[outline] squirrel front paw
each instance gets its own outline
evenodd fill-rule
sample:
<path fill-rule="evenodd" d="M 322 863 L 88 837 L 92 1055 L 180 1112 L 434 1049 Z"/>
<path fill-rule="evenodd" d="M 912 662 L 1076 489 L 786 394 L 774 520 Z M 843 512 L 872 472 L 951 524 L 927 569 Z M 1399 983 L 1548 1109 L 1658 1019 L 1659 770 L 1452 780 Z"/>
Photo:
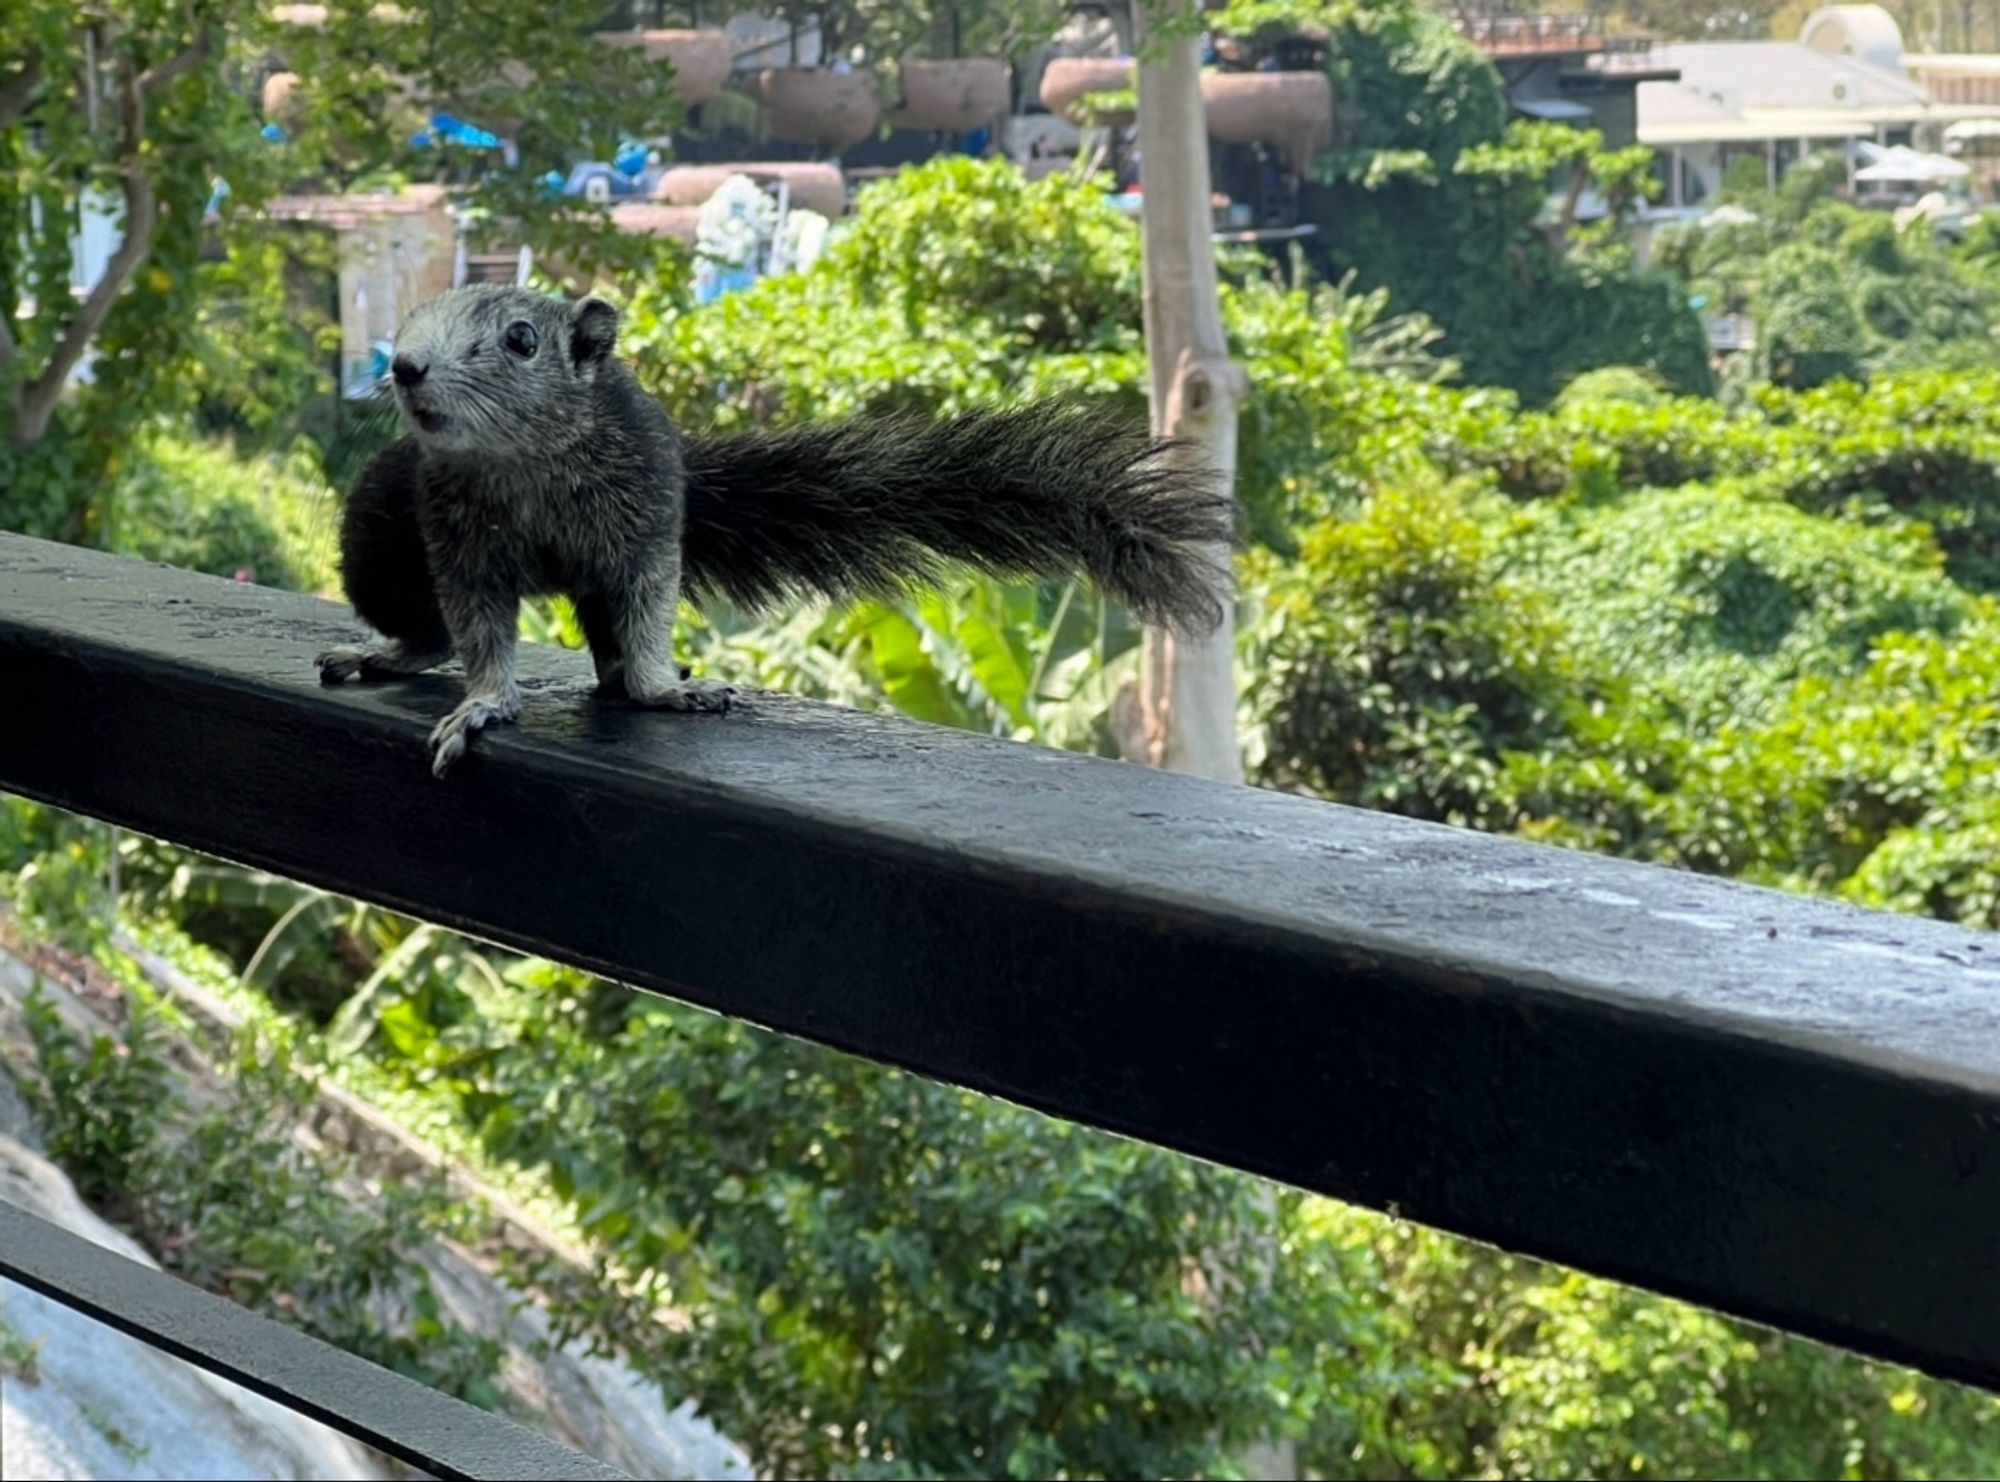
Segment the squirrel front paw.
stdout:
<path fill-rule="evenodd" d="M 472 733 L 490 724 L 511 722 L 519 717 L 522 702 L 518 693 L 502 695 L 470 696 L 438 723 L 429 737 L 434 777 L 443 778 L 454 764 L 464 756 Z"/>

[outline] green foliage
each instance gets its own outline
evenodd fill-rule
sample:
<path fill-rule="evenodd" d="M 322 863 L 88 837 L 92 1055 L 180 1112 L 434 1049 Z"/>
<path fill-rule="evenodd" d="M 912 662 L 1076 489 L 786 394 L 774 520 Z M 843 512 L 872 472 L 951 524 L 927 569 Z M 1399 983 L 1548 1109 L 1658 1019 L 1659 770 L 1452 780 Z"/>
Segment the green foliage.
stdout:
<path fill-rule="evenodd" d="M 4 1316 L 0 1316 L 0 1379 L 18 1379 L 22 1384 L 35 1385 L 41 1381 L 40 1356 L 43 1340 L 39 1338 L 31 1340 L 7 1323 Z"/>
<path fill-rule="evenodd" d="M 1570 192 L 1594 185 L 1616 216 L 1651 188 L 1642 151 L 1605 152 L 1595 134 L 1537 123 L 1511 123 L 1499 75 L 1441 16 L 1411 0 L 1317 0 L 1248 4 L 1238 2 L 1226 12 L 1223 25 L 1249 34 L 1282 20 L 1321 26 L 1329 35 L 1329 69 L 1341 111 L 1340 146 L 1318 158 L 1307 211 L 1320 228 L 1315 250 L 1336 276 L 1352 270 L 1362 288 L 1386 287 L 1398 309 L 1423 313 L 1445 330 L 1443 345 L 1472 381 L 1510 387 L 1532 404 L 1547 401 L 1570 377 L 1600 365 L 1631 364 L 1653 369 L 1678 390 L 1706 393 L 1713 385 L 1703 333 L 1679 285 L 1661 275 L 1636 271 L 1627 253 L 1608 249 L 1603 229 L 1575 230 Z M 1552 188 L 1565 198 L 1553 222 L 1542 218 Z"/>
<path fill-rule="evenodd" d="M 1392 471 L 1397 454 L 1381 445 L 1384 433 L 1400 433 L 1379 416 L 1381 392 L 1434 388 L 1457 375 L 1457 364 L 1436 354 L 1443 333 L 1423 315 L 1391 314 L 1388 291 L 1356 292 L 1351 278 L 1301 291 L 1287 291 L 1261 275 L 1224 289 L 1223 305 L 1234 351 L 1254 387 L 1239 416 L 1237 493 L 1251 538 L 1271 548 L 1293 549 L 1296 523 L 1329 512 Z"/>
<path fill-rule="evenodd" d="M 854 281 L 868 297 L 899 310 L 907 333 L 919 334 L 932 324 L 983 321 L 1019 335 L 1037 352 L 1130 348 L 1140 314 L 1138 234 L 1092 182 L 1061 173 L 1030 182 L 1011 162 L 945 155 L 864 191 L 857 218 L 831 248 L 829 271 Z"/>
<path fill-rule="evenodd" d="M 1581 373 L 1570 381 L 1555 398 L 1550 409 L 1557 413 L 1577 413 L 1590 406 L 1610 402 L 1650 408 L 1660 407 L 1668 398 L 1668 392 L 1657 375 L 1638 367 L 1618 365 L 1604 367 Z"/>
<path fill-rule="evenodd" d="M 39 1074 L 23 1086 L 50 1155 L 67 1169 L 81 1196 L 88 1202 L 113 1205 L 132 1200 L 158 1144 L 157 1117 L 173 1086 L 164 1033 L 150 1004 L 134 1004 L 118 1041 L 98 1034 L 87 1041 L 69 1031 L 53 1001 L 38 990 L 25 1001 L 24 1019 L 37 1053 Z"/>
<path fill-rule="evenodd" d="M 1950 757 L 1926 758 L 1929 787 L 1917 795 L 1926 806 L 1917 813 L 1914 799 L 1900 811 L 1913 821 L 1890 826 L 1843 884 L 1843 894 L 1860 904 L 1957 921 L 1991 931 L 2000 927 L 2000 800 L 1985 795 L 1961 799 L 1952 785 L 1962 776 L 1940 776 L 1938 762 L 1989 766 L 1993 746 L 1959 749 L 1974 753 L 1970 758 Z M 1992 719 L 1983 718 L 1990 733 Z"/>
<path fill-rule="evenodd" d="M 1507 410 L 1455 392 L 1386 390 L 1378 407 L 1382 414 L 1446 424 L 1414 445 L 1447 471 L 1485 473 L 1516 498 L 1541 498 L 1577 490 L 1594 496 L 1690 483 L 1734 482 L 1745 491 L 1782 498 L 1813 514 L 1838 514 L 1878 523 L 1899 518 L 1928 525 L 1944 550 L 1952 579 L 1975 592 L 1995 591 L 2000 545 L 1995 511 L 2000 495 L 2000 425 L 1992 398 L 2000 393 L 2000 376 L 1887 372 L 1867 385 L 1839 380 L 1803 393 L 1766 385 L 1753 390 L 1734 408 L 1698 398 L 1640 401 L 1625 397 L 1571 395 L 1550 412 L 1508 417 Z"/>
<path fill-rule="evenodd" d="M 1198 1476 L 1279 1421 L 1277 1342 L 1291 1320 L 1274 1295 L 1219 1290 L 1200 1274 L 1221 1252 L 1258 1248 L 1269 1216 L 1247 1180 L 701 1013 L 603 992 L 571 972 L 525 964 L 507 975 L 522 991 L 435 1069 L 495 1155 L 545 1172 L 607 1253 L 610 1270 L 694 1321 L 658 1324 L 621 1300 L 585 1297 L 560 1315 L 577 1329 L 626 1345 L 688 1392 L 774 1476 Z"/>
<path fill-rule="evenodd" d="M 727 614 L 712 614 L 694 631 L 694 645 L 708 671 L 763 687 L 816 696 L 863 709 L 892 709 L 920 720 L 1107 755 L 1115 753 L 1105 720 L 1113 693 L 1135 663 L 1138 628 L 1103 605 L 1080 581 L 1044 589 L 1014 587 L 968 578 L 897 604 L 866 602 L 834 614 L 807 612 L 777 623 L 749 623 Z"/>
<path fill-rule="evenodd" d="M 1758 368 L 1767 380 L 1794 389 L 1809 389 L 1836 380 L 1856 380 L 1863 372 L 1863 323 L 1842 275 L 1842 266 L 1836 254 L 1802 243 L 1774 254 L 1768 265 L 1758 303 Z"/>
<path fill-rule="evenodd" d="M 26 245 L 0 265 L 0 404 L 0 527 L 92 543 L 107 538 L 97 496 L 143 429 L 162 416 L 197 416 L 209 427 L 276 441 L 324 380 L 325 309 L 295 268 L 325 269 L 325 244 L 262 217 L 258 208 L 282 190 L 338 189 L 384 175 L 451 186 L 475 221 L 504 222 L 507 234 L 588 271 L 602 264 L 647 271 L 662 257 L 654 240 L 617 231 L 604 213 L 544 197 L 536 179 L 580 151 L 604 156 L 620 137 L 660 133 L 677 119 L 669 68 L 591 41 L 598 0 L 560 0 L 532 7 L 450 4 L 427 25 L 385 14 L 395 7 L 332 5 L 322 26 L 290 24 L 252 0 L 116 0 L 89 11 L 100 68 L 80 68 L 77 10 L 65 0 L 20 0 L 9 16 L 8 62 L 0 80 L 20 83 L 21 112 L 34 126 L 0 117 L 0 240 Z M 95 336 L 71 287 L 85 205 L 119 208 L 134 177 L 156 205 L 153 225 L 105 284 L 115 294 Z M 411 146 L 425 113 L 416 100 L 508 132 L 521 145 L 522 169 L 493 172 L 456 150 Z M 263 140 L 248 84 L 277 59 L 298 75 L 281 145 Z M 215 225 L 203 219 L 217 179 L 230 186 Z M 89 341 L 88 380 L 61 392 Z"/>
<path fill-rule="evenodd" d="M 320 587 L 330 578 L 334 520 L 333 497 L 314 469 L 299 458 L 241 458 L 227 446 L 156 433 L 136 444 L 131 462 L 114 467 L 113 482 L 100 501 L 108 546 L 145 558 L 221 576 L 246 575 L 246 579 L 267 585 Z"/>
<path fill-rule="evenodd" d="M 1317 1244 L 1335 1248 L 1348 1279 L 1380 1293 L 1379 1352 L 1396 1355 L 1399 1370 L 1387 1383 L 1361 1385 L 1354 1404 L 1321 1417 L 1301 1448 L 1305 1474 L 1339 1478 L 1463 1477 L 1552 1478 L 1749 1476 L 1758 1477 L 1943 1477 L 1985 1473 L 1995 1464 L 2000 1410 L 1989 1398 L 1736 1324 L 1694 1308 L 1330 1205 L 1309 1205 L 1301 1224 Z"/>
<path fill-rule="evenodd" d="M 1510 567 L 1547 596 L 1562 631 L 1604 662 L 1635 674 L 1659 674 L 1671 667 L 1674 704 L 1691 726 L 1706 732 L 1720 716 L 1741 723 L 1767 713 L 1808 673 L 1851 674 L 1886 633 L 1900 631 L 1951 633 L 1971 616 L 1976 604 L 1944 575 L 1942 557 L 1924 529 L 1898 523 L 1858 524 L 1814 517 L 1778 500 L 1711 485 L 1642 492 L 1612 503 L 1540 507 L 1509 546 Z"/>
<path fill-rule="evenodd" d="M 1901 370 L 2000 368 L 2000 347 L 1988 329 L 2000 311 L 2000 266 L 1987 246 L 1991 236 L 1977 227 L 1956 246 L 1919 222 L 1899 230 L 1890 214 L 1851 206 L 1830 195 L 1844 173 L 1838 156 L 1804 162 L 1789 173 L 1774 195 L 1760 179 L 1739 198 L 1755 219 L 1717 226 L 1704 221 L 1663 234 L 1657 257 L 1716 312 L 1748 312 L 1756 323 L 1758 344 L 1750 370 L 1755 378 L 1798 389 Z"/>
<path fill-rule="evenodd" d="M 23 1085 L 49 1149 L 87 1199 L 130 1227 L 177 1274 L 431 1386 L 490 1407 L 498 1403 L 499 1346 L 462 1327 L 446 1313 L 425 1269 L 411 1261 L 411 1249 L 424 1239 L 465 1234 L 469 1219 L 433 1188 L 390 1186 L 372 1201 L 330 1156 L 308 1150 L 295 1134 L 311 1090 L 287 1065 L 283 1046 L 247 1040 L 239 1046 L 227 1096 L 197 1111 L 181 1098 L 164 1011 L 135 989 L 118 1036 L 79 1033 L 39 992 L 27 1001 L 26 1020 L 37 1063 Z"/>
<path fill-rule="evenodd" d="M 1479 827 L 1505 823 L 1495 810 L 1504 754 L 1543 747 L 1561 730 L 1561 713 L 1577 677 L 1562 662 L 1553 630 L 1530 599 L 1501 581 L 1494 540 L 1463 491 L 1448 489 L 1382 491 L 1352 519 L 1327 521 L 1306 531 L 1297 563 L 1281 568 L 1267 558 L 1251 570 L 1264 607 L 1248 638 L 1250 757 L 1263 781 L 1373 808 Z"/>

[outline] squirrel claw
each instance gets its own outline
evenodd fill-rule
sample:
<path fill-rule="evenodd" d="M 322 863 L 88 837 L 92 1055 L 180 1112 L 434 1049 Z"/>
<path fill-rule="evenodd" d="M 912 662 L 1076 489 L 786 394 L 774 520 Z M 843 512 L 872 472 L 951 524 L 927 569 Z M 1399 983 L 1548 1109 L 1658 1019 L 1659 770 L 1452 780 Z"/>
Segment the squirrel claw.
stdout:
<path fill-rule="evenodd" d="M 632 703 L 643 707 L 683 712 L 723 713 L 731 709 L 739 694 L 734 686 L 712 680 L 689 678 L 684 674 L 679 681 L 652 695 L 632 695 Z"/>
<path fill-rule="evenodd" d="M 469 697 L 437 724 L 429 738 L 434 776 L 441 779 L 465 754 L 472 734 L 490 724 L 510 722 L 517 718 L 521 707 L 519 695 L 501 697 L 481 696 Z"/>
<path fill-rule="evenodd" d="M 315 660 L 320 682 L 327 685 L 337 685 L 359 674 L 365 664 L 366 652 L 358 647 L 344 646 L 331 649 L 318 655 Z"/>

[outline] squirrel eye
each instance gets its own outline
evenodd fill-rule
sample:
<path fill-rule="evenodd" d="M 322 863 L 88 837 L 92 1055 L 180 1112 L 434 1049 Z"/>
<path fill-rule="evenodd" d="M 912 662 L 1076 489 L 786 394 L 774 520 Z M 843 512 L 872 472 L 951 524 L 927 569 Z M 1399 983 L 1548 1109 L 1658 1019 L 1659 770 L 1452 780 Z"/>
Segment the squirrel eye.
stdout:
<path fill-rule="evenodd" d="M 504 332 L 502 342 L 505 349 L 521 358 L 530 358 L 536 353 L 538 337 L 535 327 L 526 320 L 511 323 Z"/>

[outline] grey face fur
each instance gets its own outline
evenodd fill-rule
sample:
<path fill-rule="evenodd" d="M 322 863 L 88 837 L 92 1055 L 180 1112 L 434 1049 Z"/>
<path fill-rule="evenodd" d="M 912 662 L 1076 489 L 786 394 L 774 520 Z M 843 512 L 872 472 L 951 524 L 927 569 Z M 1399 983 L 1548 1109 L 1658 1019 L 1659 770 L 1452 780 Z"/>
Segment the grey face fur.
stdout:
<path fill-rule="evenodd" d="M 476 286 L 443 295 L 414 310 L 398 331 L 392 363 L 392 389 L 403 421 L 427 451 L 544 459 L 567 451 L 588 436 L 592 425 L 590 390 L 615 348 L 617 317 L 611 306 L 593 298 L 570 302 L 514 287 Z"/>

